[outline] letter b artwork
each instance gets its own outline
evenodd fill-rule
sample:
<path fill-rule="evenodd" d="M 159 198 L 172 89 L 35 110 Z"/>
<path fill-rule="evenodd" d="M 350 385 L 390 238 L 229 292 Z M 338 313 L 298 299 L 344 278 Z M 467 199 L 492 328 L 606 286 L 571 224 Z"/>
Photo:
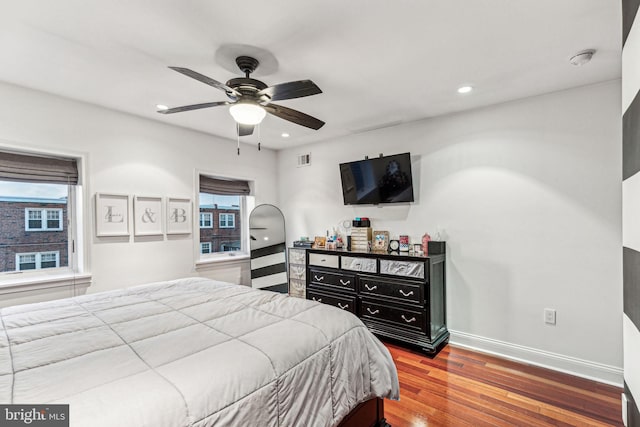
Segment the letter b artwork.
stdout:
<path fill-rule="evenodd" d="M 190 199 L 176 198 L 168 198 L 166 208 L 167 215 L 166 232 L 168 234 L 191 234 L 192 230 L 192 214 L 191 201 Z"/>

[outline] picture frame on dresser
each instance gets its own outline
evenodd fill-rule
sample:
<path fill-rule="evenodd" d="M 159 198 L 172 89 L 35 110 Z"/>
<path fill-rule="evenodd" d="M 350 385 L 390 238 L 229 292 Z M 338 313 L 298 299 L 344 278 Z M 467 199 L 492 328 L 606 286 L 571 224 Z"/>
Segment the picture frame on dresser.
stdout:
<path fill-rule="evenodd" d="M 373 236 L 372 247 L 371 246 L 372 251 L 382 251 L 387 252 L 389 245 L 389 231 L 379 231 L 377 230 L 372 233 Z"/>

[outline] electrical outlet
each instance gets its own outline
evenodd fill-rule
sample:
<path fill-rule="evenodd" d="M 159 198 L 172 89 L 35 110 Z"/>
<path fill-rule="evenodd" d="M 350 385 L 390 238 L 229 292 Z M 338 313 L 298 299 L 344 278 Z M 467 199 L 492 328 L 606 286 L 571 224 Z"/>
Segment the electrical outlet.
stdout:
<path fill-rule="evenodd" d="M 556 323 L 556 310 L 547 308 L 545 309 L 544 310 L 544 321 L 546 324 L 555 325 Z"/>

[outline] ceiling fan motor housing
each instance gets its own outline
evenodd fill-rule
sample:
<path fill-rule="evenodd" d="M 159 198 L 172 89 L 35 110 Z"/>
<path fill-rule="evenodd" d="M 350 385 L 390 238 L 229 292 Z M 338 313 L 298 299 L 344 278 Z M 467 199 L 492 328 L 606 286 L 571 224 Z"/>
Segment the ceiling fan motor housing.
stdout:
<path fill-rule="evenodd" d="M 268 87 L 266 84 L 258 80 L 250 78 L 234 78 L 226 82 L 226 85 L 234 89 L 239 92 L 245 97 L 253 98 L 257 100 L 261 100 L 256 97 L 257 92 Z"/>
<path fill-rule="evenodd" d="M 240 56 L 236 58 L 236 63 L 242 72 L 246 73 L 246 77 L 249 77 L 249 74 L 253 73 L 259 64 L 258 60 L 252 57 L 246 56 Z"/>

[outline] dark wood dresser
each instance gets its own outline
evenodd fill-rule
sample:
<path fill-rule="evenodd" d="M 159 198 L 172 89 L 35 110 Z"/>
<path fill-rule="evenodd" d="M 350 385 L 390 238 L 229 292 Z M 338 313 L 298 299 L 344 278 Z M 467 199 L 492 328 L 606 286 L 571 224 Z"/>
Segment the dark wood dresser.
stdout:
<path fill-rule="evenodd" d="M 316 249 L 307 249 L 306 254 L 307 267 L 306 282 L 306 295 L 309 299 L 332 305 L 351 312 L 358 316 L 374 334 L 417 348 L 431 355 L 435 355 L 449 339 L 446 322 L 445 254 L 436 254 L 425 257 L 386 253 L 337 251 Z"/>

